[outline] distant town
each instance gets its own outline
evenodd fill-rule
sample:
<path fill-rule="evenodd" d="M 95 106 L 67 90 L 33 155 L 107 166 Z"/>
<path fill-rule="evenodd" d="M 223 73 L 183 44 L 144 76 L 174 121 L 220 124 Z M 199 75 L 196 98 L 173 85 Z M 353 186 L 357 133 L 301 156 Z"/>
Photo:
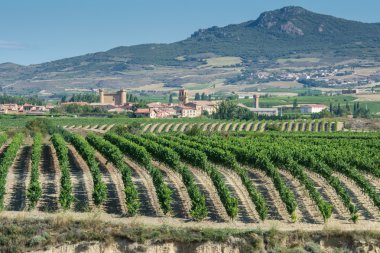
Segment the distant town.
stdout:
<path fill-rule="evenodd" d="M 147 103 L 145 107 L 139 108 L 135 107 L 137 102 L 131 102 L 127 101 L 127 94 L 126 90 L 122 89 L 114 93 L 108 93 L 103 89 L 98 89 L 99 98 L 99 102 L 86 102 L 82 101 L 70 102 L 63 102 L 58 104 L 35 105 L 27 103 L 21 105 L 12 103 L 4 104 L 0 104 L 0 114 L 14 114 L 37 115 L 43 115 L 52 113 L 60 108 L 69 106 L 88 107 L 99 109 L 103 112 L 112 113 L 133 113 L 136 118 L 192 118 L 199 117 L 203 115 L 213 115 L 217 110 L 219 105 L 222 100 L 190 100 L 187 90 L 181 88 L 178 92 L 178 103 L 169 103 L 155 102 Z M 252 100 L 252 107 L 238 102 L 237 106 L 258 115 L 271 116 L 276 116 L 281 115 L 283 109 L 286 109 L 290 106 L 277 106 L 266 108 L 260 107 L 260 94 L 258 93 L 253 95 Z M 328 108 L 328 106 L 321 104 L 297 104 L 296 107 L 304 114 L 318 113 Z M 343 90 L 342 94 L 350 94 L 357 93 L 359 90 Z"/>

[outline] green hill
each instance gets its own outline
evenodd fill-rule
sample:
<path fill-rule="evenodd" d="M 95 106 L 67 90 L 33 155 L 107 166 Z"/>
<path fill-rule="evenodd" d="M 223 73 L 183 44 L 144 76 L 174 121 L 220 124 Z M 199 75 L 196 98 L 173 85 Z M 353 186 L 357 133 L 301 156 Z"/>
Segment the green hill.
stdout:
<path fill-rule="evenodd" d="M 147 44 L 124 47 L 118 47 L 105 52 L 96 53 L 57 61 L 40 65 L 47 69 L 58 67 L 68 67 L 77 66 L 83 61 L 92 63 L 85 66 L 86 70 L 106 62 L 110 70 L 123 70 L 128 68 L 127 64 L 185 65 L 194 65 L 206 53 L 211 53 L 223 56 L 238 56 L 246 59 L 262 57 L 268 58 L 287 57 L 302 54 L 328 54 L 336 56 L 355 57 L 380 57 L 380 23 L 365 23 L 346 20 L 330 16 L 314 13 L 300 7 L 285 7 L 278 10 L 266 12 L 260 15 L 258 19 L 238 24 L 198 30 L 185 40 L 169 44 Z M 175 60 L 179 56 L 188 56 L 186 61 Z"/>

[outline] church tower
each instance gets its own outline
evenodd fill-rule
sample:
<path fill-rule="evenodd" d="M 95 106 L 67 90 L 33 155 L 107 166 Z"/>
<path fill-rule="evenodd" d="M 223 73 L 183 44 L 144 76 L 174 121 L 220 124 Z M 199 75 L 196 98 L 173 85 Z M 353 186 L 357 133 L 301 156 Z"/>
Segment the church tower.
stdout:
<path fill-rule="evenodd" d="M 104 90 L 103 89 L 99 89 L 99 93 L 100 101 L 101 104 L 104 104 Z"/>
<path fill-rule="evenodd" d="M 179 92 L 178 100 L 179 100 L 181 104 L 187 104 L 189 102 L 188 99 L 187 91 L 184 89 L 180 89 Z"/>

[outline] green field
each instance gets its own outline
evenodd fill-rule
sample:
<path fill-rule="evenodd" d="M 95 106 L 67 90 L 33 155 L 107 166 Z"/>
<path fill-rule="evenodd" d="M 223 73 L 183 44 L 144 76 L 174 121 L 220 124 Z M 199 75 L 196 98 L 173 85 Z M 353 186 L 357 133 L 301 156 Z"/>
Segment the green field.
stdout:
<path fill-rule="evenodd" d="M 356 98 L 352 96 L 338 95 L 340 96 L 307 96 L 285 97 L 260 97 L 260 107 L 270 107 L 282 105 L 289 105 L 293 104 L 294 100 L 297 99 L 297 104 L 323 104 L 329 106 L 331 102 L 335 107 L 339 104 L 342 106 L 346 106 L 347 101 L 352 110 Z M 367 106 L 371 113 L 376 115 L 380 113 L 380 101 L 363 101 L 359 102 L 362 107 Z M 239 102 L 244 104 L 248 106 L 252 106 L 252 99 L 239 99 Z"/>
<path fill-rule="evenodd" d="M 213 58 L 207 59 L 207 65 L 203 65 L 199 67 L 222 67 L 234 65 L 242 63 L 240 57 L 215 57 Z"/>
<path fill-rule="evenodd" d="M 318 58 L 279 58 L 281 59 L 277 59 L 276 62 L 281 64 L 286 63 L 297 63 L 304 62 L 315 63 L 320 62 L 320 59 Z"/>
<path fill-rule="evenodd" d="M 320 90 L 311 89 L 307 88 L 269 88 L 267 89 L 262 89 L 261 92 L 276 93 L 281 93 L 285 92 L 290 93 L 295 93 L 300 94 L 308 92 L 314 94 L 322 94 Z"/>
<path fill-rule="evenodd" d="M 328 105 L 331 103 L 336 106 L 339 102 L 342 106 L 346 104 L 346 102 L 352 103 L 355 99 L 356 98 L 352 96 L 348 96 L 340 95 L 338 96 L 308 96 L 286 97 L 261 97 L 260 99 L 260 103 L 262 107 L 267 107 L 292 104 L 295 99 L 297 99 L 298 104 L 323 104 Z M 239 99 L 239 102 L 248 105 L 246 106 L 251 106 L 252 104 L 252 99 Z"/>

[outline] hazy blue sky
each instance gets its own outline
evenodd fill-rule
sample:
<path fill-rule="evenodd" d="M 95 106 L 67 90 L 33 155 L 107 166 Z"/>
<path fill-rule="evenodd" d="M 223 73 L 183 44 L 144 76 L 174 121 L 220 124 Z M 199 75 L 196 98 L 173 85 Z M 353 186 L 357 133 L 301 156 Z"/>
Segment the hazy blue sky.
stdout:
<path fill-rule="evenodd" d="M 380 0 L 301 0 L 297 1 L 283 0 L 0 0 L 0 62 L 12 62 L 22 64 L 32 64 L 89 53 L 108 50 L 116 46 L 155 42 L 172 42 L 187 38 L 191 33 L 201 28 L 206 28 L 214 25 L 221 26 L 256 19 L 261 12 L 275 9 L 289 5 L 297 5 L 316 12 L 333 15 L 339 17 L 367 22 L 380 22 Z"/>

